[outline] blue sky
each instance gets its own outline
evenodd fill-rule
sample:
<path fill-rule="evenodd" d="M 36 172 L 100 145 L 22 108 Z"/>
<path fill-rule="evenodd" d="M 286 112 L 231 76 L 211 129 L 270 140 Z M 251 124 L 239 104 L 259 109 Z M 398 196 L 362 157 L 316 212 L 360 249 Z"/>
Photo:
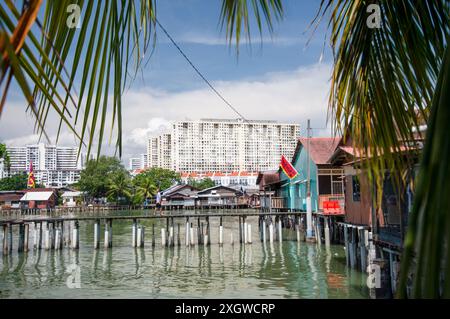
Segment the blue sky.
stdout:
<path fill-rule="evenodd" d="M 283 20 L 274 24 L 274 32 L 272 36 L 265 29 L 262 44 L 257 29 L 252 29 L 252 45 L 241 44 L 239 57 L 234 48 L 226 43 L 225 31 L 221 31 L 219 20 L 221 0 L 158 0 L 157 5 L 157 17 L 164 26 L 198 68 L 245 117 L 251 119 L 267 119 L 300 123 L 303 133 L 307 118 L 311 118 L 313 127 L 324 128 L 326 120 L 326 108 L 332 56 L 327 42 L 322 60 L 321 58 L 326 28 L 326 20 L 321 24 L 312 38 L 309 26 L 319 7 L 321 0 L 284 0 L 285 15 Z M 237 118 L 235 114 L 208 88 L 169 41 L 161 30 L 157 29 L 157 43 L 155 51 L 143 73 L 143 78 L 138 77 L 123 97 L 124 127 L 124 160 L 135 154 L 145 153 L 145 141 L 147 137 L 165 130 L 171 121 L 181 119 L 196 119 L 204 117 Z M 38 142 L 32 130 L 32 117 L 24 113 L 25 105 L 16 86 L 12 87 L 4 113 L 0 121 L 0 140 L 17 145 Z M 61 144 L 76 145 L 73 137 L 66 131 L 61 137 Z M 108 147 L 105 142 L 105 153 L 111 152 L 112 147 Z M 315 130 L 315 134 L 328 134 L 323 130 Z M 57 124 L 56 119 L 48 125 Z M 29 124 L 17 126 L 18 122 Z M 311 37 L 310 45 L 305 45 Z"/>

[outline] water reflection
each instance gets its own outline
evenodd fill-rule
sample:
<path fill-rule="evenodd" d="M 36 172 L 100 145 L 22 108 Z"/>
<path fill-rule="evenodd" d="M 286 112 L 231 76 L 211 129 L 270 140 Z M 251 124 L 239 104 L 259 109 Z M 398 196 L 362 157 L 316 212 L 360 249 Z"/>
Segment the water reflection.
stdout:
<path fill-rule="evenodd" d="M 211 224 L 211 246 L 198 245 L 186 247 L 182 239 L 181 246 L 163 248 L 157 238 L 154 248 L 151 244 L 151 238 L 147 239 L 145 247 L 131 248 L 130 238 L 131 222 L 116 222 L 114 226 L 113 249 L 93 249 L 92 244 L 92 225 L 80 223 L 80 250 L 65 249 L 57 251 L 49 250 L 31 250 L 27 253 L 7 255 L 0 258 L 0 298 L 7 298 L 106 298 L 110 297 L 141 298 L 252 298 L 368 298 L 368 293 L 365 284 L 366 276 L 346 267 L 344 249 L 340 246 L 327 247 L 287 240 L 282 242 L 264 243 L 254 239 L 253 244 L 242 245 L 237 242 L 233 246 L 228 240 L 222 245 L 217 244 L 216 224 Z M 70 265 L 80 266 L 81 282 L 81 289 L 70 289 L 66 284 Z M 237 226 L 224 220 L 224 238 L 230 238 L 231 231 L 236 235 Z M 286 230 L 285 238 L 295 238 L 295 234 L 291 234 Z M 146 222 L 145 227 L 150 230 L 153 222 Z M 161 224 L 156 224 L 156 234 L 160 228 Z M 185 238 L 182 227 L 181 238 Z M 255 230 L 259 226 L 252 224 Z"/>

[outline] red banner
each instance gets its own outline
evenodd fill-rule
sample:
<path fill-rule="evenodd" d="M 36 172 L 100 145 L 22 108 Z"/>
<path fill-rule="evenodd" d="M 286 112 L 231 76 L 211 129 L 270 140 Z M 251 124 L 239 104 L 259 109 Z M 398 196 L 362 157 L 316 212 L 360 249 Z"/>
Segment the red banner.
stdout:
<path fill-rule="evenodd" d="M 289 179 L 291 179 L 295 178 L 298 174 L 298 173 L 291 163 L 286 159 L 284 155 L 282 155 L 280 166 L 283 171 Z"/>

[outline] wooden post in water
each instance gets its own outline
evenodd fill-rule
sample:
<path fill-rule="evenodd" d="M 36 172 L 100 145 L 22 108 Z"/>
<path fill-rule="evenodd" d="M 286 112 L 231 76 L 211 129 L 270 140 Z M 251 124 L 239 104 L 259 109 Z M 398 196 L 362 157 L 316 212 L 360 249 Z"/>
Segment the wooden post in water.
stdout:
<path fill-rule="evenodd" d="M 145 230 L 144 226 L 140 225 L 139 225 L 137 229 L 137 247 L 144 247 Z"/>
<path fill-rule="evenodd" d="M 49 250 L 51 247 L 51 242 L 49 225 L 47 222 L 46 227 L 46 228 L 44 232 L 44 248 L 45 250 Z"/>
<path fill-rule="evenodd" d="M 190 223 L 190 243 L 193 247 L 194 245 L 194 232 L 193 223 Z"/>
<path fill-rule="evenodd" d="M 161 243 L 162 247 L 165 247 L 166 245 L 166 230 L 163 226 L 163 228 L 161 228 Z"/>
<path fill-rule="evenodd" d="M 203 237 L 202 239 L 203 233 L 203 223 L 200 222 L 200 218 L 197 218 L 197 241 L 199 245 L 203 243 Z"/>
<path fill-rule="evenodd" d="M 267 217 L 263 216 L 262 223 L 262 242 L 265 243 L 266 243 L 266 218 Z"/>
<path fill-rule="evenodd" d="M 7 255 L 9 252 L 8 237 L 9 239 L 9 224 L 4 224 L 3 227 L 3 241 L 2 245 L 3 249 L 3 255 Z"/>
<path fill-rule="evenodd" d="M 251 226 L 252 226 L 250 222 L 247 226 L 248 227 L 247 234 L 247 240 L 248 244 L 252 244 L 252 237 Z"/>
<path fill-rule="evenodd" d="M 295 218 L 296 224 L 295 222 L 296 228 L 297 243 L 298 242 L 302 241 L 301 240 L 300 231 L 300 218 L 301 217 L 297 216 Z"/>
<path fill-rule="evenodd" d="M 23 252 L 24 248 L 24 224 L 19 224 L 19 228 L 18 245 L 18 252 Z"/>
<path fill-rule="evenodd" d="M 112 223 L 112 219 L 109 219 L 109 231 L 108 244 L 109 248 L 112 248 L 113 245 L 112 240 L 113 232 Z"/>
<path fill-rule="evenodd" d="M 170 223 L 169 235 L 170 239 L 171 246 L 174 247 L 175 238 L 174 233 L 174 229 L 173 218 L 171 218 Z"/>
<path fill-rule="evenodd" d="M 328 222 L 329 222 L 328 217 L 324 217 L 324 229 L 325 245 L 326 247 L 330 247 L 330 230 Z"/>
<path fill-rule="evenodd" d="M 64 247 L 64 238 L 65 234 L 64 229 L 65 225 L 64 227 L 64 221 L 61 221 L 60 224 L 60 238 L 59 249 L 63 249 Z"/>
<path fill-rule="evenodd" d="M 24 244 L 23 242 L 24 248 L 24 252 L 28 252 L 29 248 L 29 224 L 25 224 L 24 227 Z"/>
<path fill-rule="evenodd" d="M 247 226 L 246 218 L 244 215 L 243 220 L 243 240 L 244 244 L 247 244 L 248 240 L 248 236 L 247 231 L 248 231 Z"/>
<path fill-rule="evenodd" d="M 177 223 L 177 245 L 180 246 L 181 246 L 180 231 L 180 225 L 181 224 Z"/>
<path fill-rule="evenodd" d="M 132 228 L 132 246 L 133 248 L 137 246 L 137 220 L 135 219 L 133 219 Z"/>
<path fill-rule="evenodd" d="M 94 249 L 99 249 L 100 245 L 100 220 L 96 220 L 94 224 Z"/>
<path fill-rule="evenodd" d="M 8 244 L 9 253 L 12 253 L 13 247 L 13 238 L 12 225 L 9 225 L 8 230 L 8 236 L 9 246 Z"/>
<path fill-rule="evenodd" d="M 185 242 L 186 246 L 189 246 L 189 232 L 190 234 L 189 225 L 189 219 L 187 216 L 186 220 L 185 229 Z"/>
<path fill-rule="evenodd" d="M 280 215 L 278 218 L 278 241 L 281 242 L 282 242 L 283 238 L 282 237 L 282 220 Z"/>
<path fill-rule="evenodd" d="M 219 245 L 223 245 L 223 230 L 222 219 L 222 215 L 220 218 L 219 233 Z"/>
<path fill-rule="evenodd" d="M 239 225 L 238 223 L 239 229 L 239 242 L 242 243 L 242 233 L 241 220 L 241 216 L 239 216 Z"/>
<path fill-rule="evenodd" d="M 273 243 L 274 239 L 274 226 L 271 218 L 269 221 L 269 242 L 272 243 Z"/>
<path fill-rule="evenodd" d="M 155 247 L 155 226 L 153 222 L 152 227 L 152 247 Z"/>
<path fill-rule="evenodd" d="M 348 226 L 345 224 L 343 228 L 344 234 L 344 239 L 346 254 L 346 265 L 349 266 L 350 264 L 350 256 L 349 241 L 348 230 Z"/>
<path fill-rule="evenodd" d="M 71 244 L 72 242 L 72 248 L 74 249 L 78 249 L 79 247 L 79 222 L 77 221 L 74 222 L 74 227 L 72 231 L 72 239 Z"/>
<path fill-rule="evenodd" d="M 60 248 L 60 243 L 61 239 L 60 234 L 61 232 L 58 223 L 57 224 L 56 229 L 54 231 L 55 238 L 54 239 L 54 248 L 55 250 L 59 250 Z"/>
<path fill-rule="evenodd" d="M 206 227 L 206 231 L 207 237 L 206 244 L 209 245 L 210 245 L 211 242 L 210 237 L 211 239 L 210 232 L 210 224 L 209 217 L 206 217 L 207 226 Z"/>

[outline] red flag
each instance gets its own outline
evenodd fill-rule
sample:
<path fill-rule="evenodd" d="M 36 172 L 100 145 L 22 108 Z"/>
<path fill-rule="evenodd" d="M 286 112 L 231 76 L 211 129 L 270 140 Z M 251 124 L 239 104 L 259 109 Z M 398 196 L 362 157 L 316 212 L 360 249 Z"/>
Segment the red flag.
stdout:
<path fill-rule="evenodd" d="M 282 155 L 281 160 L 280 166 L 283 171 L 289 179 L 291 179 L 295 178 L 298 174 L 298 173 L 291 163 L 286 159 L 284 155 Z"/>
<path fill-rule="evenodd" d="M 30 160 L 30 165 L 28 177 L 27 186 L 29 188 L 35 188 L 35 177 L 34 175 L 32 162 Z"/>

